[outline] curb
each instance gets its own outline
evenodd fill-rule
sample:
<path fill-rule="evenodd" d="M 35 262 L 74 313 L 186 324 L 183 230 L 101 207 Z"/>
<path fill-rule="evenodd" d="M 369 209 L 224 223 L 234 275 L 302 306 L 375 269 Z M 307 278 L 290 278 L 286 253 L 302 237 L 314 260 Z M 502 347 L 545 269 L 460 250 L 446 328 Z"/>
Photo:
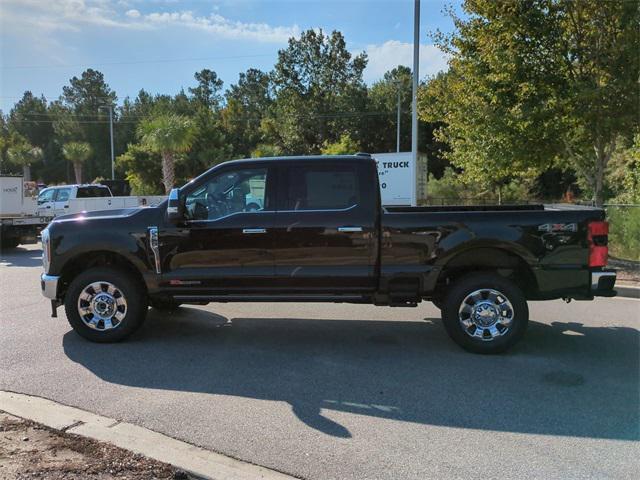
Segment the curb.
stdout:
<path fill-rule="evenodd" d="M 640 287 L 637 286 L 616 284 L 614 288 L 617 292 L 617 297 L 633 298 L 640 299 Z"/>
<path fill-rule="evenodd" d="M 270 469 L 245 462 L 183 442 L 145 428 L 81 410 L 77 408 L 66 406 L 44 398 L 4 391 L 0 391 L 0 409 L 10 414 L 42 424 L 53 429 L 86 437 L 96 440 L 110 443 L 122 448 L 171 465 L 190 473 L 199 478 L 221 480 L 291 480 L 297 478 Z"/>

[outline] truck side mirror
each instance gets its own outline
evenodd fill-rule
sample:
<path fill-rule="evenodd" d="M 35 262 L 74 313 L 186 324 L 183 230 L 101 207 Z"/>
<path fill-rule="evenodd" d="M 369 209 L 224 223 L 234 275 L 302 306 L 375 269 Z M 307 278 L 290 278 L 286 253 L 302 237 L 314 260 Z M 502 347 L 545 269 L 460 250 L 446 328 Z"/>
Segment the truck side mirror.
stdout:
<path fill-rule="evenodd" d="M 184 214 L 181 200 L 180 195 L 180 191 L 177 187 L 171 190 L 168 198 L 167 215 L 169 222 L 176 223 L 181 222 L 184 218 Z"/>

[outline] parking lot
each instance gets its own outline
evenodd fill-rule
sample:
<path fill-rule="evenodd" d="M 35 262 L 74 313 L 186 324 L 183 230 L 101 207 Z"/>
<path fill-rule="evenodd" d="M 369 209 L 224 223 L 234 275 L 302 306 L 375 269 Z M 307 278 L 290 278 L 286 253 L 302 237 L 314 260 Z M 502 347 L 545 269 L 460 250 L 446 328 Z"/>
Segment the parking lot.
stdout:
<path fill-rule="evenodd" d="M 530 327 L 523 341 L 506 356 L 482 356 L 465 353 L 449 340 L 440 323 L 438 309 L 427 303 L 413 309 L 331 304 L 211 304 L 205 307 L 184 306 L 171 315 L 150 310 L 146 325 L 130 340 L 120 344 L 91 344 L 72 333 L 61 308 L 57 319 L 50 318 L 49 302 L 39 292 L 40 250 L 32 245 L 2 254 L 0 265 L 0 389 L 37 395 L 140 425 L 222 453 L 308 479 L 543 478 L 632 478 L 640 467 L 639 428 L 640 301 L 632 299 L 600 299 L 594 302 L 532 302 Z"/>

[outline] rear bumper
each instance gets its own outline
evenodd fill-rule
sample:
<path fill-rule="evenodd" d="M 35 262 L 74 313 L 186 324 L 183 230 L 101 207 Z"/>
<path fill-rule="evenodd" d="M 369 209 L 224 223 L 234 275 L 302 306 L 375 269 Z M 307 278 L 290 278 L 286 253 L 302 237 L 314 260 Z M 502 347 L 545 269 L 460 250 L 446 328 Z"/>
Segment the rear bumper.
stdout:
<path fill-rule="evenodd" d="M 43 273 L 41 276 L 41 290 L 44 297 L 54 300 L 57 299 L 57 289 L 59 280 L 59 276 L 48 275 Z"/>
<path fill-rule="evenodd" d="M 614 288 L 617 276 L 615 270 L 602 270 L 604 271 L 591 272 L 591 285 L 590 289 L 593 296 L 597 296 L 612 297 L 616 295 Z"/>

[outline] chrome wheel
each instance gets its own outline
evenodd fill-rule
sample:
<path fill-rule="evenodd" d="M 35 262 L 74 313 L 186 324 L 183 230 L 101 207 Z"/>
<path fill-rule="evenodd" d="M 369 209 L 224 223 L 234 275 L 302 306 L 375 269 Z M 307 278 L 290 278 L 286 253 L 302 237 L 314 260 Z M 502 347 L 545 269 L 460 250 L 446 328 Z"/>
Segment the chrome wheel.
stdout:
<path fill-rule="evenodd" d="M 121 290 L 113 284 L 105 281 L 98 281 L 92 283 L 84 288 L 78 298 L 77 308 L 80 317 L 84 324 L 93 329 L 101 331 L 111 330 L 117 328 L 125 317 L 127 312 L 127 301 Z"/>
<path fill-rule="evenodd" d="M 466 334 L 475 339 L 486 341 L 490 341 L 509 332 L 513 322 L 514 314 L 513 306 L 507 297 L 499 291 L 492 289 L 481 289 L 473 292 L 466 296 L 460 306 L 458 313 L 459 323 Z"/>

